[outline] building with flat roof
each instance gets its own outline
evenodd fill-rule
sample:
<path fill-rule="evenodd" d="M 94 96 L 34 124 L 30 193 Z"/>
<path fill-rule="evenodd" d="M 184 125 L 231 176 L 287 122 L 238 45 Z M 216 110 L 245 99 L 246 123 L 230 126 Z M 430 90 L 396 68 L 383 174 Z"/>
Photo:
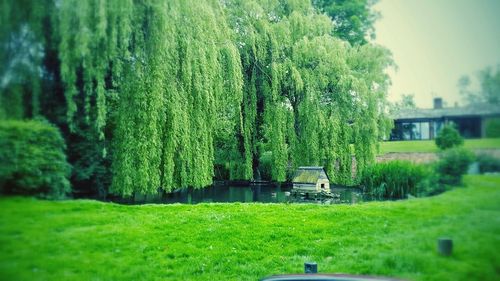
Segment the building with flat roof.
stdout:
<path fill-rule="evenodd" d="M 444 124 L 453 123 L 464 138 L 479 138 L 486 137 L 486 128 L 489 121 L 500 119 L 500 106 L 489 104 L 476 104 L 463 107 L 443 107 L 443 102 L 441 98 L 434 98 L 434 108 L 430 109 L 402 109 L 394 113 L 392 117 L 394 120 L 394 127 L 390 136 L 390 140 L 425 140 L 434 139 Z"/>

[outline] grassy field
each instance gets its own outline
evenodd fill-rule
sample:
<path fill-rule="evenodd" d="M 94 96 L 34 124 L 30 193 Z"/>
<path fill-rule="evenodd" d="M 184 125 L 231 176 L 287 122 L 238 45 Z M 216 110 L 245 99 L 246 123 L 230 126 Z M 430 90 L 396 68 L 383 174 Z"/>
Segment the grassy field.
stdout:
<path fill-rule="evenodd" d="M 380 143 L 380 154 L 385 154 L 391 152 L 436 152 L 439 150 L 435 144 L 434 140 L 424 140 L 420 141 L 389 141 Z M 464 147 L 472 150 L 479 149 L 486 149 L 493 148 L 500 149 L 500 138 L 491 138 L 487 139 L 473 139 L 465 140 Z"/>
<path fill-rule="evenodd" d="M 464 180 L 469 187 L 457 189 L 435 197 L 392 202 L 375 202 L 356 205 L 268 204 L 224 204 L 128 206 L 82 200 L 55 202 L 23 198 L 0 198 L 0 280 L 255 280 L 271 274 L 302 272 L 304 261 L 317 261 L 320 272 L 339 272 L 393 276 L 413 280 L 500 280 L 500 176 L 469 176 Z M 454 238 L 455 250 L 452 256 L 444 257 L 436 254 L 436 239 L 442 235 Z"/>

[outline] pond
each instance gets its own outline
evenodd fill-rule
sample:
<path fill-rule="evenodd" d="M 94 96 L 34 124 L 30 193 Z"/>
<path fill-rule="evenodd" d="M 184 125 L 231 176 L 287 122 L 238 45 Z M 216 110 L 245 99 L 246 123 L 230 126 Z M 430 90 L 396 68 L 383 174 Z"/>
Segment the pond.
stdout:
<path fill-rule="evenodd" d="M 320 200 L 314 200 L 302 197 L 298 197 L 291 195 L 291 187 L 265 184 L 253 184 L 244 186 L 238 185 L 227 185 L 219 184 L 201 189 L 193 189 L 191 188 L 178 190 L 174 192 L 148 196 L 135 196 L 134 203 L 162 203 L 167 204 L 178 203 L 191 204 L 221 202 L 251 202 L 274 203 L 307 203 L 330 204 L 353 204 L 364 201 L 363 196 L 360 189 L 356 188 L 336 187 L 332 187 L 331 191 L 334 196 L 331 198 L 324 198 Z"/>

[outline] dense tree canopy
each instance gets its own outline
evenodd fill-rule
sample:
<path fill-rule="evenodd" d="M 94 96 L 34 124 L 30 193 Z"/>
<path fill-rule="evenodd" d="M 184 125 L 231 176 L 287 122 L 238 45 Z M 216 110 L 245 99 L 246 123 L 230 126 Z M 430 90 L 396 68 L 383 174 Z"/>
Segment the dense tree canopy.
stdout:
<path fill-rule="evenodd" d="M 480 87 L 480 91 L 475 91 L 470 89 L 471 82 L 471 78 L 466 75 L 461 77 L 458 82 L 458 86 L 460 90 L 461 95 L 463 96 L 467 103 L 471 104 L 480 103 L 486 103 L 496 105 L 500 105 L 500 64 L 495 67 L 487 67 L 483 69 L 477 73 L 477 78 L 479 82 Z"/>
<path fill-rule="evenodd" d="M 354 45 L 359 44 L 366 44 L 368 37 L 374 37 L 374 29 L 373 25 L 378 15 L 371 8 L 378 0 L 312 0 L 313 4 L 323 12 L 330 16 L 334 23 L 333 34 L 338 37 L 349 42 Z"/>
<path fill-rule="evenodd" d="M 400 100 L 393 103 L 390 107 L 391 114 L 397 112 L 401 110 L 415 109 L 418 107 L 417 106 L 414 99 L 415 98 L 415 94 L 402 94 Z"/>
<path fill-rule="evenodd" d="M 359 172 L 373 161 L 378 141 L 388 124 L 384 114 L 386 90 L 389 82 L 385 70 L 392 62 L 386 50 L 363 41 L 371 22 L 365 19 L 362 27 L 354 27 L 357 37 L 350 38 L 340 35 L 335 13 L 354 26 L 360 24 L 349 13 L 368 19 L 369 5 L 364 1 L 356 2 L 362 9 L 329 3 L 320 10 L 306 0 L 227 0 L 185 1 L 64 0 L 60 1 L 24 1 L 24 7 L 16 1 L 3 2 L 3 11 L 22 10 L 21 14 L 12 16 L 6 11 L 0 32 L 2 48 L 28 45 L 14 56 L 2 56 L 0 118 L 24 118 L 41 115 L 62 127 L 68 146 L 68 157 L 73 166 L 73 185 L 82 187 L 89 184 L 102 193 L 108 189 L 120 195 L 156 193 L 160 189 L 168 191 L 180 187 L 203 187 L 211 184 L 215 170 L 222 171 L 218 177 L 234 179 L 253 179 L 262 175 L 276 181 L 285 181 L 289 172 L 299 165 L 323 165 L 335 182 L 349 184 L 357 179 L 352 173 L 353 158 Z"/>

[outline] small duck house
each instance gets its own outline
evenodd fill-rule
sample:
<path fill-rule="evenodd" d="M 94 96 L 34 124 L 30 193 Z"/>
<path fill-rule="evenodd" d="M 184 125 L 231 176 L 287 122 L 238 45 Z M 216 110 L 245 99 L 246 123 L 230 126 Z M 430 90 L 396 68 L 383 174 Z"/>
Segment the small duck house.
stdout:
<path fill-rule="evenodd" d="M 296 192 L 315 193 L 326 192 L 330 191 L 329 179 L 323 167 L 299 167 L 296 171 L 292 181 L 293 185 L 293 191 Z"/>

